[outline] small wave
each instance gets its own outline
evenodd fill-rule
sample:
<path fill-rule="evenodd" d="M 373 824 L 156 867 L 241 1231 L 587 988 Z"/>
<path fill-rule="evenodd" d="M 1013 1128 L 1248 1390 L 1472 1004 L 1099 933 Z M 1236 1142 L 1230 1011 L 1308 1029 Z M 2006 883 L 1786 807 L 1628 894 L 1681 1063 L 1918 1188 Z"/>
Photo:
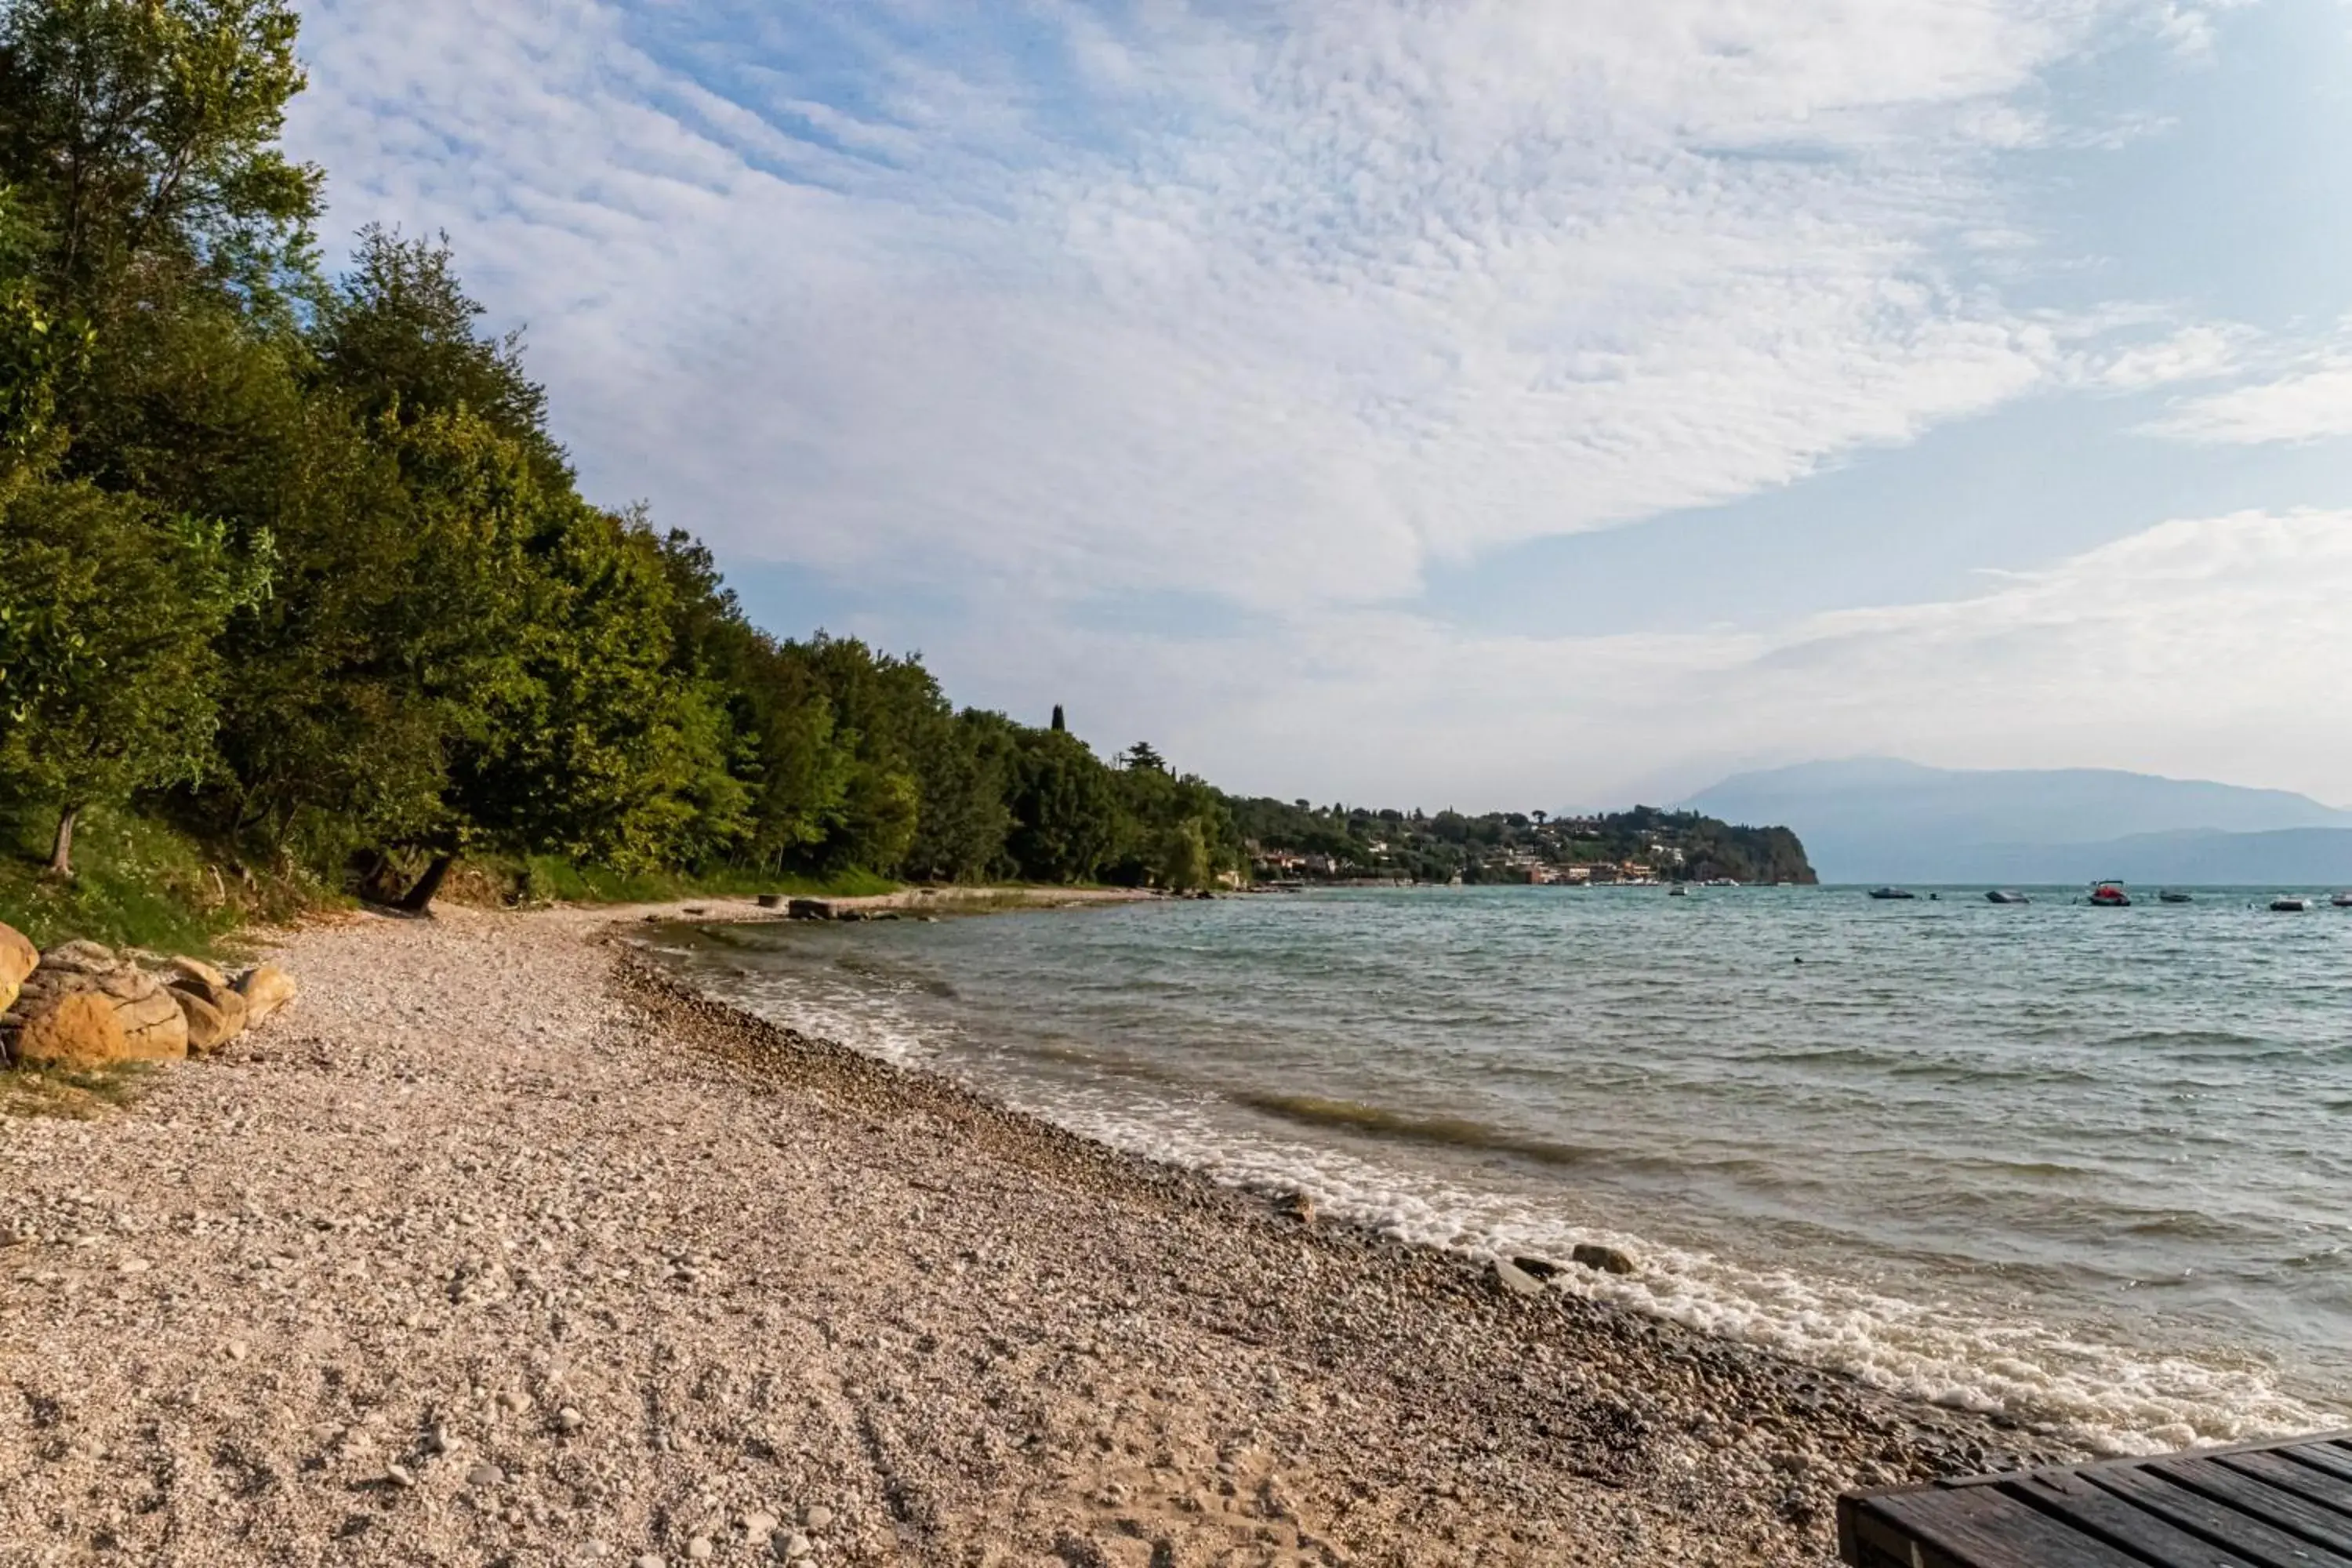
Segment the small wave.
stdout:
<path fill-rule="evenodd" d="M 1412 1115 L 1358 1102 L 1297 1095 L 1244 1093 L 1233 1096 L 1234 1102 L 1290 1121 L 1311 1126 L 1335 1128 L 1381 1138 L 1445 1147 L 1509 1153 L 1555 1166 L 1576 1165 L 1595 1158 L 1599 1152 L 1517 1133 L 1465 1118 Z"/>

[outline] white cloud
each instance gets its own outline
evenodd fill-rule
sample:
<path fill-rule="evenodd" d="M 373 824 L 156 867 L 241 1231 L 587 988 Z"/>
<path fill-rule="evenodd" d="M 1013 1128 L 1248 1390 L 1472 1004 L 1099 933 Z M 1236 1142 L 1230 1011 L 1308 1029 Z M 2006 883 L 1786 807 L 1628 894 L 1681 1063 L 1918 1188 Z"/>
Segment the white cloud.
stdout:
<path fill-rule="evenodd" d="M 2005 574 L 1968 598 L 1822 614 L 1769 630 L 1549 638 L 1484 637 L 1404 614 L 1332 609 L 1298 619 L 1272 637 L 1202 645 L 1061 632 L 1028 647 L 1013 678 L 1066 700 L 1082 733 L 1106 713 L 1229 785 L 1350 800 L 1373 778 L 1398 801 L 1486 807 L 1615 803 L 1695 788 L 1738 766 L 1858 754 L 1896 754 L 1956 766 L 2111 765 L 2304 789 L 2331 801 L 2352 796 L 2352 689 L 2336 674 L 2352 664 L 2352 511 L 2299 510 L 2174 521 L 2031 573 Z"/>
<path fill-rule="evenodd" d="M 2126 346 L 2105 353 L 2085 368 L 2085 378 L 2091 384 L 2120 392 L 2138 392 L 2185 383 L 2221 378 L 2240 372 L 2260 342 L 2259 333 L 2235 323 L 2198 323 L 2180 329 L 2162 339 Z"/>
<path fill-rule="evenodd" d="M 2305 442 L 2352 435 L 2352 353 L 2327 353 L 2305 366 L 2273 380 L 2234 387 L 2182 401 L 2146 427 L 2149 433 L 2204 445 L 2249 445 Z"/>
<path fill-rule="evenodd" d="M 593 486 L 638 495 L 729 549 L 850 572 L 960 571 L 975 556 L 1036 594 L 1140 585 L 1226 592 L 1262 603 L 1366 603 L 1411 593 L 1427 562 L 1751 493 L 2064 375 L 2053 325 L 2010 310 L 1970 276 L 1967 237 L 2003 227 L 1986 158 L 2037 134 L 2036 74 L 2089 37 L 2105 8 L 2091 0 L 1883 0 L 1872 5 L 1386 3 L 1276 8 L 1250 25 L 1169 6 L 1116 22 L 1063 5 L 1021 10 L 1017 50 L 962 13 L 913 5 L 835 14 L 481 0 L 315 0 L 306 10 L 314 81 L 295 139 L 336 171 L 337 218 L 448 227 L 499 316 L 531 322 L 536 358 Z"/>

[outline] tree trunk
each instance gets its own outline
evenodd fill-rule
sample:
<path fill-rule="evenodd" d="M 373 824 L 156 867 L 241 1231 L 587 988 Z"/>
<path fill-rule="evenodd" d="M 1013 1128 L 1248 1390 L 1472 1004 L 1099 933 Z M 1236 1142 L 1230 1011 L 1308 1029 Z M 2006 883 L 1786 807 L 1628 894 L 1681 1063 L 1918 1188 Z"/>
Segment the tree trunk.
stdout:
<path fill-rule="evenodd" d="M 447 854 L 436 854 L 432 858 L 424 873 L 402 900 L 399 907 L 406 912 L 426 914 L 454 860 L 454 857 Z"/>
<path fill-rule="evenodd" d="M 53 874 L 69 879 L 74 874 L 71 863 L 71 854 L 75 829 L 81 806 L 69 804 L 61 810 L 53 843 L 53 847 L 47 869 Z"/>

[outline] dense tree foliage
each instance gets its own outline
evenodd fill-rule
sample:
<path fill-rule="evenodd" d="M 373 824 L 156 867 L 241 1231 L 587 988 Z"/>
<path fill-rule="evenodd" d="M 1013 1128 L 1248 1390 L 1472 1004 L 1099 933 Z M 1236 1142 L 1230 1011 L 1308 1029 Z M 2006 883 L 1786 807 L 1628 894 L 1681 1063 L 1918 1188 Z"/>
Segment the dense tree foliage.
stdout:
<path fill-rule="evenodd" d="M 1229 800 L 1144 742 L 1107 762 L 1069 731 L 1058 705 L 1042 729 L 952 705 L 920 661 L 826 635 L 785 641 L 751 624 L 698 541 L 583 498 L 517 339 L 487 333 L 446 241 L 363 230 L 341 277 L 324 275 L 312 237 L 324 176 L 278 148 L 287 104 L 304 86 L 289 0 L 0 0 L 0 797 L 50 813 L 63 873 L 77 813 L 94 804 L 138 804 L 247 853 L 424 903 L 458 856 L 552 854 L 617 869 L 872 872 L 923 879 L 1102 880 L 1192 889 L 1246 868 L 1251 840 L 1310 845 L 1339 859 L 1369 844 L 1354 818 Z M 1501 830 L 1444 815 L 1429 825 L 1424 870 L 1445 871 Z"/>

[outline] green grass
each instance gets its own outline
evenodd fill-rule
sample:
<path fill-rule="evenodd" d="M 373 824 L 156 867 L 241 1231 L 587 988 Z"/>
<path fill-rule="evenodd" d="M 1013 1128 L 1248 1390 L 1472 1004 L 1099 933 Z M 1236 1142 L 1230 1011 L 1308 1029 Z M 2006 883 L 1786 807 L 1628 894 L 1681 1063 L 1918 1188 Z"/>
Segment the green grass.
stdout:
<path fill-rule="evenodd" d="M 43 1070 L 0 1073 L 0 1119 L 42 1117 L 89 1121 L 126 1107 L 137 1100 L 148 1068 L 146 1064 L 129 1064 L 89 1071 Z"/>
<path fill-rule="evenodd" d="M 163 821 L 126 811 L 94 808 L 85 814 L 77 832 L 72 880 L 52 878 L 45 869 L 53 820 L 39 810 L 0 811 L 0 922 L 14 926 L 42 949 L 81 937 L 115 946 L 210 957 L 243 924 L 288 921 L 307 910 L 351 901 L 329 882 L 298 872 L 256 874 Z M 460 863 L 444 890 L 452 901 L 617 903 L 673 901 L 772 893 L 804 897 L 844 897 L 888 893 L 898 884 L 861 870 L 823 877 L 725 870 L 704 877 L 676 873 L 628 874 L 547 856 L 519 859 L 485 857 Z"/>
<path fill-rule="evenodd" d="M 84 814 L 75 839 L 75 878 L 68 882 L 49 876 L 45 868 L 53 823 L 39 812 L 0 813 L 0 922 L 15 927 L 42 949 L 78 938 L 174 953 L 213 956 L 221 939 L 247 921 L 286 919 L 327 899 L 327 890 L 299 879 L 250 875 L 168 825 L 131 813 L 95 808 Z"/>

